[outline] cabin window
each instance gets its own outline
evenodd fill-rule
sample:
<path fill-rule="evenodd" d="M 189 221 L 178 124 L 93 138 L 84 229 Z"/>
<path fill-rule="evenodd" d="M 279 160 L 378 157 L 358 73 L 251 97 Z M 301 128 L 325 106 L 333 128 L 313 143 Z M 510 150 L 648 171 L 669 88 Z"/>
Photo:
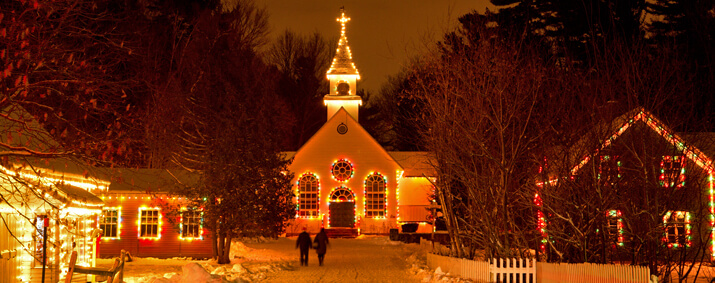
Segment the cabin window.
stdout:
<path fill-rule="evenodd" d="M 119 208 L 104 208 L 98 222 L 99 226 L 98 228 L 102 230 L 102 238 L 119 238 L 120 233 L 119 228 L 119 224 L 120 220 L 121 212 Z"/>
<path fill-rule="evenodd" d="M 160 238 L 160 226 L 161 216 L 159 208 L 140 208 L 139 219 L 139 238 Z"/>
<path fill-rule="evenodd" d="M 606 214 L 607 234 L 610 242 L 614 243 L 617 245 L 622 246 L 624 245 L 623 226 L 622 219 L 622 215 L 620 210 L 609 210 Z"/>
<path fill-rule="evenodd" d="M 660 172 L 659 181 L 662 187 L 667 188 L 680 188 L 684 186 L 686 177 L 685 172 L 685 165 L 686 159 L 682 156 L 663 156 L 662 160 L 660 164 Z"/>
<path fill-rule="evenodd" d="M 663 240 L 668 247 L 675 248 L 684 246 L 686 247 L 690 245 L 690 234 L 691 230 L 690 221 L 690 213 L 683 211 L 668 211 L 664 217 L 665 235 Z"/>
<path fill-rule="evenodd" d="M 193 210 L 188 210 L 181 213 L 181 237 L 184 239 L 197 239 L 202 237 L 202 212 Z"/>
<path fill-rule="evenodd" d="M 368 176 L 365 181 L 365 189 L 364 193 L 365 197 L 365 218 L 376 218 L 385 217 L 386 199 L 386 181 L 384 177 L 378 173 L 375 173 Z"/>
<path fill-rule="evenodd" d="M 598 174 L 598 178 L 601 184 L 608 185 L 614 185 L 621 177 L 621 162 L 618 156 L 610 155 L 601 155 L 600 160 Z"/>
<path fill-rule="evenodd" d="M 299 184 L 299 196 L 298 201 L 299 205 L 298 210 L 300 218 L 301 217 L 311 218 L 319 216 L 319 183 L 318 179 L 313 173 L 307 173 L 300 177 L 298 184 Z"/>

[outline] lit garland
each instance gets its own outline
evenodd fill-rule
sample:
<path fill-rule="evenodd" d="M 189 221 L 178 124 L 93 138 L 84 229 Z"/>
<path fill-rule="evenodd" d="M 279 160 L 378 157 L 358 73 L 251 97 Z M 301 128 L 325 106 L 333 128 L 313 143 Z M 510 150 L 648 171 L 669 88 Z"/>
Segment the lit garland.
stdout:
<path fill-rule="evenodd" d="M 660 164 L 660 174 L 659 179 L 660 185 L 666 188 L 674 187 L 678 189 L 683 187 L 685 184 L 685 167 L 686 159 L 681 156 L 664 156 Z"/>
<path fill-rule="evenodd" d="M 387 212 L 388 202 L 387 178 L 379 173 L 373 172 L 366 177 L 364 183 L 363 202 L 364 214 L 366 218 L 381 219 L 386 219 L 388 214 Z M 379 216 L 379 209 L 370 209 L 373 211 L 368 211 L 367 203 L 368 195 L 368 187 L 373 185 L 372 182 L 380 182 L 380 180 L 382 184 L 378 183 L 378 187 L 381 185 L 382 189 L 384 205 L 382 211 L 382 216 Z M 376 213 L 376 215 L 368 215 L 368 212 Z M 381 192 L 372 192 L 372 194 L 378 194 Z"/>
<path fill-rule="evenodd" d="M 663 242 L 666 243 L 669 248 L 678 248 L 680 243 L 677 243 L 677 238 L 675 242 L 670 242 L 668 238 L 668 223 L 671 218 L 674 214 L 675 219 L 683 219 L 682 225 L 684 225 L 685 235 L 684 234 L 685 240 L 685 247 L 690 247 L 691 243 L 691 235 L 690 214 L 689 212 L 679 211 L 668 211 L 663 218 L 663 223 L 666 230 L 664 232 Z M 676 229 L 677 232 L 677 226 Z"/>
<path fill-rule="evenodd" d="M 341 17 L 336 20 L 341 23 L 341 35 L 338 43 L 338 47 L 336 51 L 336 54 L 332 61 L 331 66 L 327 73 L 329 80 L 332 72 L 336 70 L 337 57 L 341 55 L 344 51 L 346 53 L 347 57 L 350 61 L 350 64 L 355 73 L 354 75 L 359 79 L 360 79 L 359 73 L 356 68 L 352 60 L 352 55 L 350 49 L 348 45 L 346 34 L 346 23 L 351 19 L 345 16 L 344 10 L 341 9 Z M 340 49 L 344 47 L 345 51 Z"/>
<path fill-rule="evenodd" d="M 333 179 L 339 182 L 345 182 L 349 180 L 353 177 L 354 173 L 354 168 L 353 164 L 346 159 L 340 159 L 335 161 L 331 166 L 330 170 L 332 174 Z"/>
<path fill-rule="evenodd" d="M 547 223 L 541 207 L 543 206 L 543 202 L 541 198 L 537 192 L 534 198 L 534 204 L 538 207 L 537 214 L 537 229 L 541 236 L 541 242 L 539 247 L 541 252 L 546 252 L 546 246 L 548 239 L 548 234 L 546 229 Z"/>
<path fill-rule="evenodd" d="M 296 183 L 296 196 L 297 200 L 296 207 L 296 218 L 314 219 L 319 217 L 320 205 L 320 184 L 318 176 L 315 174 L 310 172 L 306 172 L 301 175 Z M 301 199 L 300 197 L 302 185 L 307 181 L 311 183 L 316 183 L 310 187 L 312 188 L 316 188 L 315 191 L 317 199 L 316 200 L 316 209 L 301 209 L 300 203 Z M 313 178 L 313 180 L 305 180 L 304 179 Z M 307 215 L 299 215 L 303 212 Z"/>
<path fill-rule="evenodd" d="M 199 213 L 198 230 L 198 237 L 184 237 L 183 233 L 184 231 L 183 227 L 184 225 L 184 212 L 188 212 L 189 210 L 185 207 L 181 207 L 182 213 L 180 214 L 179 229 L 180 233 L 179 234 L 179 239 L 182 240 L 188 241 L 197 240 L 203 240 L 204 231 L 203 230 L 203 223 L 204 221 L 203 216 L 203 212 L 201 211 L 193 211 Z M 190 223 L 193 225 L 197 225 L 198 224 Z"/>
<path fill-rule="evenodd" d="M 340 186 L 333 189 L 330 193 L 329 201 L 329 205 L 336 202 L 350 202 L 355 203 L 355 194 L 348 188 L 344 186 Z M 354 211 L 354 215 L 353 224 L 357 223 L 357 210 L 356 205 L 353 205 Z M 328 210 L 329 214 L 328 215 L 328 228 L 330 227 L 331 219 L 330 210 Z"/>
<path fill-rule="evenodd" d="M 139 211 L 137 221 L 137 233 L 138 231 L 137 238 L 142 239 L 159 240 L 161 237 L 161 232 L 163 224 L 162 219 L 162 213 L 160 212 L 160 208 L 156 207 L 150 208 L 145 206 L 141 206 L 138 210 Z M 157 231 L 155 237 L 149 236 L 141 236 L 141 227 L 142 211 L 157 211 L 157 223 L 148 223 L 144 225 L 157 225 Z"/>
<path fill-rule="evenodd" d="M 405 171 L 401 170 L 397 170 L 396 172 L 397 180 L 395 187 L 396 197 L 396 224 L 400 224 L 401 220 L 400 213 L 400 186 L 399 184 L 402 179 L 403 176 Z"/>
<path fill-rule="evenodd" d="M 614 219 L 616 220 L 616 243 L 619 247 L 624 245 L 624 230 L 622 220 L 622 214 L 620 210 L 609 210 L 607 213 L 607 218 Z"/>
<path fill-rule="evenodd" d="M 715 256 L 715 201 L 713 196 L 715 188 L 715 179 L 713 175 L 713 171 L 710 171 L 709 178 L 709 203 L 710 213 L 711 237 L 711 261 Z"/>
<path fill-rule="evenodd" d="M 121 231 L 122 215 L 121 217 L 122 207 L 120 206 L 118 207 L 107 207 L 103 208 L 103 212 L 106 211 L 110 211 L 115 210 L 117 213 L 117 220 L 116 237 L 107 237 L 103 236 L 102 239 L 108 240 L 113 239 L 120 239 L 121 237 Z M 111 225 L 113 223 L 107 223 L 104 221 L 104 215 L 99 216 L 103 219 L 103 221 L 98 221 L 97 226 L 98 229 L 100 229 L 100 225 L 103 224 L 109 224 Z"/>

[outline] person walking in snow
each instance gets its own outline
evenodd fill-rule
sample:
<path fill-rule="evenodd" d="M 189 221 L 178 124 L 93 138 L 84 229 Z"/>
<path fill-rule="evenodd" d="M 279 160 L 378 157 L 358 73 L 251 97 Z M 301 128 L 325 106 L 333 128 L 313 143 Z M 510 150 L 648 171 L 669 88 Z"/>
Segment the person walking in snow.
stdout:
<path fill-rule="evenodd" d="M 317 252 L 319 261 L 319 265 L 322 266 L 323 264 L 324 258 L 327 248 L 329 244 L 328 238 L 325 232 L 324 228 L 321 228 L 320 232 L 316 235 L 314 240 L 316 252 Z"/>
<path fill-rule="evenodd" d="M 300 260 L 301 266 L 305 265 L 306 267 L 308 264 L 308 258 L 309 250 L 311 247 L 311 238 L 309 234 L 307 232 L 305 227 L 303 227 L 303 232 L 299 234 L 299 236 L 296 243 L 296 248 L 300 248 Z"/>

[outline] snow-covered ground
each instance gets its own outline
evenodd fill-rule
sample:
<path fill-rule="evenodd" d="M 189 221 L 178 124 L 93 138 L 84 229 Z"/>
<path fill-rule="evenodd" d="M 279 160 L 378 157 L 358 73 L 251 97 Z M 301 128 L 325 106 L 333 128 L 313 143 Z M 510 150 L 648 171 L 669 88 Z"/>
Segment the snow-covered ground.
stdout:
<path fill-rule="evenodd" d="M 311 250 L 308 266 L 299 266 L 299 253 L 295 246 L 296 237 L 252 241 L 244 243 L 235 241 L 231 249 L 231 264 L 219 265 L 214 261 L 183 259 L 134 258 L 133 262 L 126 262 L 124 281 L 130 283 L 143 283 L 184 282 L 189 283 L 212 282 L 386 282 L 465 282 L 458 278 L 453 278 L 438 271 L 432 271 L 425 264 L 425 251 L 420 249 L 418 244 L 404 244 L 400 242 L 391 241 L 385 236 L 362 236 L 356 239 L 330 239 L 330 246 L 326 255 L 324 266 L 319 266 L 316 253 Z M 114 261 L 110 259 L 98 259 L 97 266 L 109 267 Z"/>

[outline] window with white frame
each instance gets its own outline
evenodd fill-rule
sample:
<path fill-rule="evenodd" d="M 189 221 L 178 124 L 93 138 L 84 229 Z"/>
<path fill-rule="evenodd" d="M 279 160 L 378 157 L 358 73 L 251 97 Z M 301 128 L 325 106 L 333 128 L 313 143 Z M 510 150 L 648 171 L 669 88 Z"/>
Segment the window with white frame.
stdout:
<path fill-rule="evenodd" d="M 684 186 L 686 177 L 685 172 L 685 165 L 686 159 L 682 156 L 663 156 L 660 165 L 660 170 L 659 181 L 661 185 L 666 188 L 680 188 Z"/>
<path fill-rule="evenodd" d="M 665 235 L 663 240 L 667 246 L 675 248 L 690 245 L 690 213 L 685 211 L 668 211 L 664 217 Z"/>
<path fill-rule="evenodd" d="M 619 156 L 611 155 L 601 155 L 600 160 L 598 174 L 598 178 L 602 185 L 603 184 L 614 185 L 621 177 L 621 161 L 619 161 Z"/>
<path fill-rule="evenodd" d="M 140 209 L 139 230 L 139 238 L 160 238 L 160 223 L 161 217 L 160 210 L 155 208 L 146 208 Z"/>
<path fill-rule="evenodd" d="M 119 228 L 119 220 L 121 216 L 121 212 L 119 208 L 104 208 L 99 218 L 98 224 L 98 228 L 102 230 L 102 238 L 119 238 L 120 233 Z"/>
<path fill-rule="evenodd" d="M 609 210 L 606 214 L 607 233 L 609 241 L 616 244 L 620 246 L 624 244 L 623 229 L 622 216 L 620 210 Z"/>
<path fill-rule="evenodd" d="M 194 210 L 186 210 L 181 213 L 181 237 L 186 239 L 189 238 L 201 238 L 202 228 L 201 224 L 202 218 L 202 212 Z"/>
<path fill-rule="evenodd" d="M 386 182 L 384 177 L 378 173 L 375 173 L 368 176 L 365 181 L 365 218 L 374 218 L 385 217 L 386 195 Z"/>
<path fill-rule="evenodd" d="M 317 178 L 313 173 L 307 173 L 300 177 L 298 184 L 299 185 L 298 204 L 298 212 L 300 217 L 317 217 L 319 213 L 319 182 Z"/>

